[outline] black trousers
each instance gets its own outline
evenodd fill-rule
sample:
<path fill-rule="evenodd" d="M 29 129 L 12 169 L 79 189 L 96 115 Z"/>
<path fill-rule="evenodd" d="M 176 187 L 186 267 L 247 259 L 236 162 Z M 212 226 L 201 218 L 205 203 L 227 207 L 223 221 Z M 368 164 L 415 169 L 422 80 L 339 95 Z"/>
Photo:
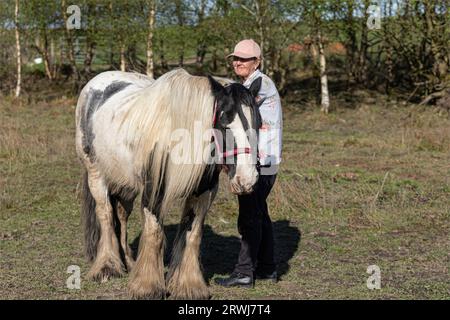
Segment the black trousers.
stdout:
<path fill-rule="evenodd" d="M 269 273 L 275 271 L 276 267 L 274 259 L 274 240 L 272 222 L 269 216 L 268 208 L 266 200 L 274 184 L 276 175 L 261 175 L 252 193 L 238 196 L 239 205 L 238 230 L 241 236 L 241 244 L 238 261 L 233 272 L 238 272 L 247 275 L 253 275 L 254 271 Z"/>

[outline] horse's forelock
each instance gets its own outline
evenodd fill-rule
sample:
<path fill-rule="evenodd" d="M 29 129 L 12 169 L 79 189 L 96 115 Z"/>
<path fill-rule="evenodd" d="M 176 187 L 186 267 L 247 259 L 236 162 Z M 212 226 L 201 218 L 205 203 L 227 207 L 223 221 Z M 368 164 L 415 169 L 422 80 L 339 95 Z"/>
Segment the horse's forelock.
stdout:
<path fill-rule="evenodd" d="M 247 88 L 246 88 L 241 84 L 236 83 L 232 83 L 226 88 L 227 90 L 233 98 L 234 102 L 234 108 L 243 108 L 240 106 L 245 105 L 250 107 L 252 115 L 252 120 L 248 119 L 252 124 L 252 128 L 257 129 L 261 127 L 262 122 L 258 108 L 255 99 Z M 235 110 L 236 113 L 240 110 Z"/>

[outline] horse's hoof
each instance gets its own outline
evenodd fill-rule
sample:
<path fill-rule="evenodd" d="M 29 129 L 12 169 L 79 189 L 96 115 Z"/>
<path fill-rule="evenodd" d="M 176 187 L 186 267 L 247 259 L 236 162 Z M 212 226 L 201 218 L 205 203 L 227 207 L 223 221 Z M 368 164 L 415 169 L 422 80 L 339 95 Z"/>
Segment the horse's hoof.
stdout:
<path fill-rule="evenodd" d="M 130 283 L 128 289 L 129 294 L 132 299 L 145 300 L 161 300 L 165 298 L 166 296 L 166 292 L 165 288 L 161 287 L 153 287 L 145 286 L 138 284 L 134 283 Z"/>
<path fill-rule="evenodd" d="M 127 270 L 128 273 L 130 273 L 134 267 L 136 263 L 133 259 L 127 256 L 125 259 Z"/>
<path fill-rule="evenodd" d="M 194 286 L 189 288 L 187 287 L 175 287 L 177 288 L 172 287 L 169 291 L 168 294 L 170 299 L 181 300 L 209 300 L 211 297 L 210 291 L 206 285 L 200 285 L 198 286 Z"/>
<path fill-rule="evenodd" d="M 88 274 L 88 279 L 101 283 L 107 282 L 110 279 L 116 277 L 121 277 L 125 275 L 125 271 L 122 264 L 116 265 L 118 264 L 111 261 L 106 262 L 101 265 L 99 264 L 95 264 L 91 269 Z"/>

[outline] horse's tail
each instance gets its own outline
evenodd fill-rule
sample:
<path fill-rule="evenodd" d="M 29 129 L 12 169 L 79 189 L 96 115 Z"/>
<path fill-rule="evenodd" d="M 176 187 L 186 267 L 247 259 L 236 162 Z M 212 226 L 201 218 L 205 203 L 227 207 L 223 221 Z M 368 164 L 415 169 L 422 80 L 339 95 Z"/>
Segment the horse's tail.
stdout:
<path fill-rule="evenodd" d="M 95 211 L 96 205 L 95 200 L 92 195 L 89 187 L 88 180 L 88 175 L 86 169 L 83 174 L 83 178 L 81 195 L 82 207 L 82 215 L 84 222 L 85 251 L 88 261 L 93 261 L 97 254 L 97 247 L 100 237 L 100 226 L 97 219 Z"/>

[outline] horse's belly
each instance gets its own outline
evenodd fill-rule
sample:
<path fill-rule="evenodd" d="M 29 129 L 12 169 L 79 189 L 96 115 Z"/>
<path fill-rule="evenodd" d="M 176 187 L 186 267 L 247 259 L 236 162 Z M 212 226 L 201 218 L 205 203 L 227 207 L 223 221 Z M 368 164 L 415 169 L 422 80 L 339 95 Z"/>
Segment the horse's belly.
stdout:
<path fill-rule="evenodd" d="M 140 180 L 139 166 L 136 162 L 135 153 L 131 150 L 130 145 L 126 140 L 126 136 L 117 127 L 113 121 L 109 123 L 108 129 L 98 130 L 94 127 L 95 136 L 93 143 L 97 161 L 103 172 L 105 172 L 108 176 L 109 180 L 115 183 L 135 189 L 139 188 Z"/>

